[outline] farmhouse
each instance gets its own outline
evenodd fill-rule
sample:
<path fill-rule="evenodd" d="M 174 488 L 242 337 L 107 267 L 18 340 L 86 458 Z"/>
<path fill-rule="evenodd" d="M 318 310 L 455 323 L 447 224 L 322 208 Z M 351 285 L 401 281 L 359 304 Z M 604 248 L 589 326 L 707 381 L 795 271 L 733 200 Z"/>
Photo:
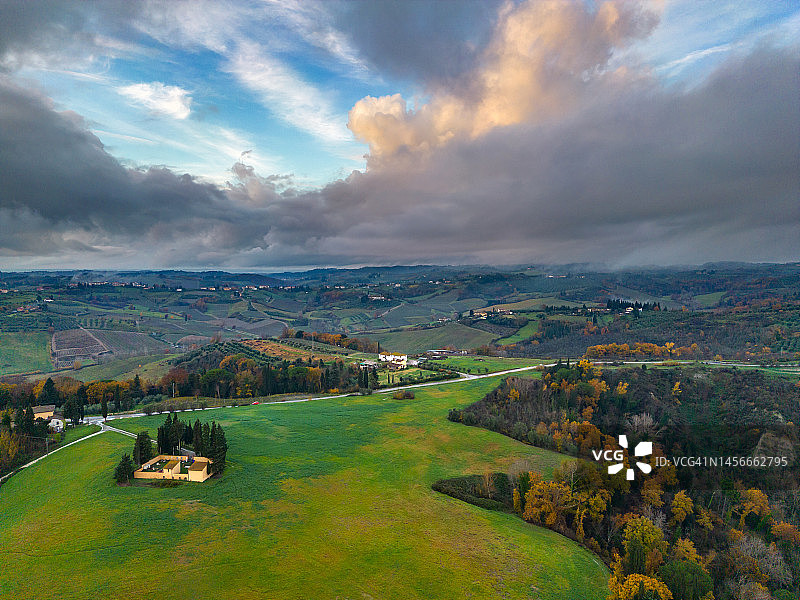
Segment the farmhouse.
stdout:
<path fill-rule="evenodd" d="M 134 471 L 134 479 L 170 479 L 203 482 L 211 476 L 210 467 L 211 459 L 198 456 L 193 457 L 174 455 L 158 455 Z"/>
<path fill-rule="evenodd" d="M 55 410 L 55 405 L 39 405 L 31 407 L 34 415 L 34 419 L 40 419 L 48 420 L 52 418 L 54 414 Z"/>
<path fill-rule="evenodd" d="M 408 359 L 408 355 L 404 354 L 385 352 L 379 353 L 379 360 L 382 362 L 386 362 L 395 367 L 406 368 Z"/>

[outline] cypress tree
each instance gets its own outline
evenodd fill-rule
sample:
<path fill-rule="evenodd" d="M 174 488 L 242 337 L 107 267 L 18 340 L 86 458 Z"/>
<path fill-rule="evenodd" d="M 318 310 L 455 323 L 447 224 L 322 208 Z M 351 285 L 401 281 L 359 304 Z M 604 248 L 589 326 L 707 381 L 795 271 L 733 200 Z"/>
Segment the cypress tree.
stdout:
<path fill-rule="evenodd" d="M 211 448 L 210 437 L 211 432 L 210 431 L 210 427 L 208 423 L 202 424 L 202 445 L 203 449 L 206 454 L 210 453 Z"/>
<path fill-rule="evenodd" d="M 30 436 L 34 435 L 35 425 L 35 419 L 33 411 L 31 405 L 29 404 L 25 412 L 24 416 L 22 420 L 22 425 L 21 430 L 23 435 Z"/>
<path fill-rule="evenodd" d="M 198 418 L 195 422 L 193 430 L 193 447 L 196 454 L 200 456 L 205 456 L 204 451 L 202 437 L 202 427 Z"/>
<path fill-rule="evenodd" d="M 133 478 L 134 467 L 130 457 L 126 452 L 120 461 L 115 470 L 114 476 L 118 484 L 127 483 Z"/>

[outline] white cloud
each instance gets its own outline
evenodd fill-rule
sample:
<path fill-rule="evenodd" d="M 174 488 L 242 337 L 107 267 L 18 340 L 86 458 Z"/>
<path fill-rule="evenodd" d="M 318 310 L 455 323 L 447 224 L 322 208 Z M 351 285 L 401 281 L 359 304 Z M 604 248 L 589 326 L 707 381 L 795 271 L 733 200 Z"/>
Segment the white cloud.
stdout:
<path fill-rule="evenodd" d="M 252 43 L 243 43 L 232 56 L 227 68 L 244 86 L 258 95 L 263 105 L 278 117 L 297 128 L 304 131 L 325 142 L 338 143 L 349 141 L 353 138 L 344 125 L 345 117 L 335 111 L 325 93 L 309 83 L 287 66 L 266 52 L 260 45 Z"/>
<path fill-rule="evenodd" d="M 176 86 L 165 85 L 160 82 L 153 82 L 128 85 L 117 89 L 120 94 L 147 108 L 155 113 L 169 116 L 181 120 L 187 118 L 191 111 L 192 99 L 188 91 Z"/>

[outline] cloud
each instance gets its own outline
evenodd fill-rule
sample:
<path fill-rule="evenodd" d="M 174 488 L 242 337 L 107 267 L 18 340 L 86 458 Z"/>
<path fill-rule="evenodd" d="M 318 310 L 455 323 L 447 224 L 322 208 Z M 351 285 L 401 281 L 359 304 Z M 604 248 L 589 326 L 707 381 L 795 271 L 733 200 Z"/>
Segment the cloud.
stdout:
<path fill-rule="evenodd" d="M 591 12 L 577 3 L 530 1 L 517 5 L 506 4 L 501 12 L 497 26 L 475 69 L 465 74 L 456 94 L 446 89 L 435 93 L 429 102 L 413 110 L 408 109 L 404 100 L 398 95 L 377 98 L 367 97 L 356 104 L 350 112 L 348 126 L 358 138 L 370 145 L 370 159 L 372 164 L 391 159 L 398 153 L 424 152 L 463 137 L 475 138 L 495 128 L 561 116 L 594 92 L 593 82 L 602 78 L 625 77 L 623 72 L 608 74 L 603 72 L 614 50 L 648 34 L 658 21 L 655 15 L 635 3 L 606 1 Z"/>
<path fill-rule="evenodd" d="M 266 108 L 288 123 L 326 142 L 338 143 L 351 140 L 351 135 L 343 125 L 343 118 L 335 112 L 326 94 L 307 82 L 298 74 L 266 52 L 260 45 L 252 43 L 242 43 L 233 55 L 227 68 L 244 86 L 256 93 Z"/>
<path fill-rule="evenodd" d="M 0 171 L 4 176 L 0 207 L 0 253 L 8 265 L 49 267 L 213 267 L 255 269 L 323 265 L 438 263 L 605 262 L 619 265 L 693 263 L 720 260 L 796 261 L 800 223 L 798 151 L 800 64 L 798 48 L 763 45 L 745 54 L 733 54 L 703 82 L 665 86 L 646 72 L 622 72 L 608 67 L 618 48 L 650 30 L 654 17 L 630 3 L 603 4 L 589 11 L 580 3 L 507 5 L 488 42 L 460 83 L 444 92 L 435 85 L 428 102 L 410 108 L 400 94 L 361 100 L 350 114 L 351 127 L 371 144 L 370 168 L 311 191 L 297 189 L 291 176 L 259 175 L 237 139 L 224 140 L 228 158 L 237 157 L 227 185 L 212 185 L 164 168 L 127 169 L 112 157 L 77 114 L 57 111 L 53 102 L 0 76 Z M 284 90 L 285 109 L 327 114 L 314 128 L 336 120 L 323 101 L 289 74 L 285 78 L 256 46 L 242 56 L 243 75 L 249 67 L 266 100 Z"/>
<path fill-rule="evenodd" d="M 334 25 L 355 47 L 361 60 L 373 67 L 373 71 L 395 78 L 400 78 L 416 85 L 439 87 L 453 85 L 458 77 L 474 69 L 480 53 L 490 36 L 497 19 L 498 8 L 503 5 L 500 0 L 461 0 L 457 2 L 412 2 L 383 0 L 368 2 L 324 2 L 319 4 L 320 10 L 327 11 Z"/>
<path fill-rule="evenodd" d="M 110 0 L 104 2 L 103 11 L 95 11 L 93 4 L 75 0 L 46 0 L 38 2 L 20 2 L 16 0 L 0 0 L 0 70 L 15 70 L 25 66 L 48 68 L 63 66 L 75 68 L 79 65 L 87 67 L 98 59 L 123 55 L 137 50 L 135 43 L 121 38 L 111 37 L 91 30 L 90 23 L 94 27 L 101 26 L 110 31 L 120 31 L 139 11 L 139 3 L 133 3 L 122 0 Z"/>
<path fill-rule="evenodd" d="M 188 91 L 176 86 L 165 85 L 159 81 L 150 83 L 141 83 L 124 86 L 117 89 L 120 94 L 147 108 L 154 113 L 168 116 L 178 119 L 184 119 L 190 116 L 192 99 Z"/>

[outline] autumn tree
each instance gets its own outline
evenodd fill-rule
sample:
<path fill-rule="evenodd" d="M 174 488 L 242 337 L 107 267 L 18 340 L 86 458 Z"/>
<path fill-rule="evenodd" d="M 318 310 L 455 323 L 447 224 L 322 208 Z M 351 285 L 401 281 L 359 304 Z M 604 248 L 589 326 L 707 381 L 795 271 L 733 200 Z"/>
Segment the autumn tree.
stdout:
<path fill-rule="evenodd" d="M 761 517 L 770 512 L 768 497 L 760 490 L 753 488 L 742 491 L 740 502 L 738 506 L 740 514 L 739 527 L 742 528 L 747 517 L 752 514 Z"/>
<path fill-rule="evenodd" d="M 693 503 L 690 497 L 682 490 L 674 496 L 671 506 L 671 511 L 672 515 L 671 524 L 676 525 L 682 525 L 686 518 L 693 513 Z"/>

